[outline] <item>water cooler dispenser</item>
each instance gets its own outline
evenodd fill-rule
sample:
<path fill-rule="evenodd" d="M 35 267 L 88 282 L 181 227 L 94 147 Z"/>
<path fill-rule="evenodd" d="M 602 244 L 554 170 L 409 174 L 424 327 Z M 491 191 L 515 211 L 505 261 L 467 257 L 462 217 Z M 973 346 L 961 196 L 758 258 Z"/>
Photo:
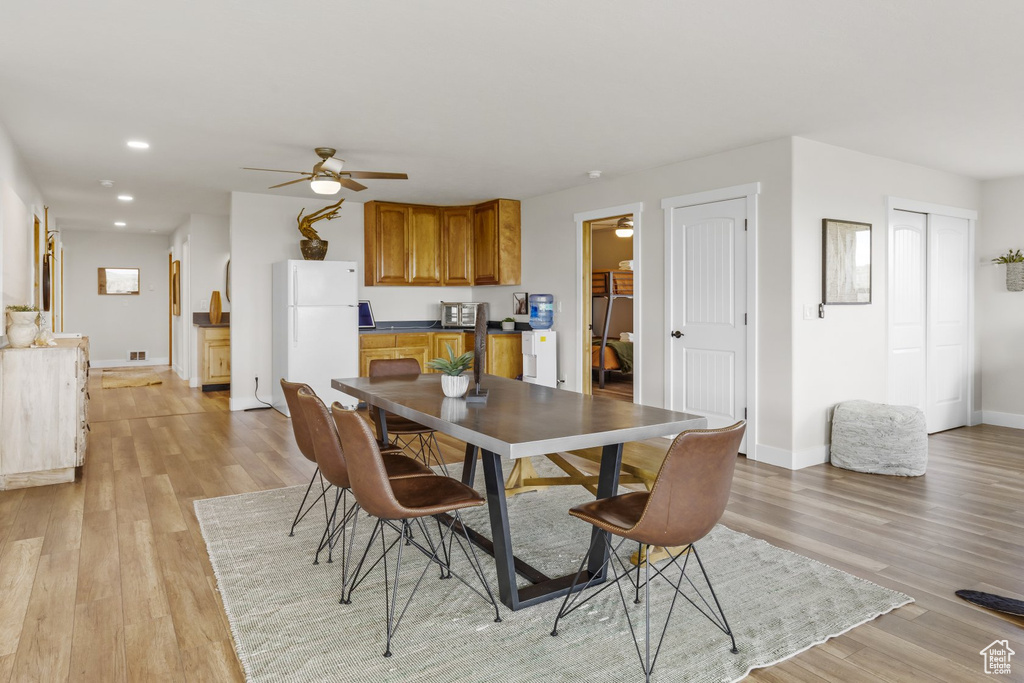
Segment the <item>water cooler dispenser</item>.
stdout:
<path fill-rule="evenodd" d="M 523 370 L 523 381 L 555 388 L 557 384 L 557 333 L 549 328 L 522 332 Z"/>

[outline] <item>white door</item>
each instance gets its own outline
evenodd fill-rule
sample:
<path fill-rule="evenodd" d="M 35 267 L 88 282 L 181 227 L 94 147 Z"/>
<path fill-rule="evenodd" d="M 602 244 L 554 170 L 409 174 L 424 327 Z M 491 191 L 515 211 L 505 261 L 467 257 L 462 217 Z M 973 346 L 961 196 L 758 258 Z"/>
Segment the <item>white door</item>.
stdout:
<path fill-rule="evenodd" d="M 669 391 L 669 409 L 707 416 L 710 428 L 728 426 L 745 417 L 746 399 L 746 199 L 732 200 L 672 209 L 670 228 L 671 233 L 669 274 L 666 279 L 669 303 Z"/>
<path fill-rule="evenodd" d="M 929 218 L 928 243 L 928 335 L 927 347 L 928 385 L 926 414 L 929 433 L 965 426 L 969 421 L 968 401 L 969 293 L 969 222 L 965 219 L 931 214 Z"/>
<path fill-rule="evenodd" d="M 967 425 L 969 421 L 970 252 L 969 220 L 963 218 L 894 210 L 890 219 L 890 267 L 889 282 L 890 328 L 889 403 L 915 406 L 925 412 L 928 432 L 932 433 Z"/>
<path fill-rule="evenodd" d="M 927 353 L 926 256 L 927 214 L 897 210 L 892 212 L 890 231 L 890 289 L 889 293 L 890 327 L 889 404 L 914 406 L 926 411 L 927 377 Z"/>

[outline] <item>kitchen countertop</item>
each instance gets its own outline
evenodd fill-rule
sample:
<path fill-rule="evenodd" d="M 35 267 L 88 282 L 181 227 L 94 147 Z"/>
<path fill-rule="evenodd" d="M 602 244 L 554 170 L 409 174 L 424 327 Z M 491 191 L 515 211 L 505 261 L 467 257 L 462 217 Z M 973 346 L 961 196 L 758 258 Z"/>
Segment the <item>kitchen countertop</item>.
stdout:
<path fill-rule="evenodd" d="M 448 332 L 461 332 L 472 333 L 474 328 L 448 327 L 441 327 L 440 321 L 378 321 L 375 329 L 361 329 L 359 334 L 382 334 Z M 520 334 L 531 329 L 528 323 L 517 323 L 516 330 L 506 331 L 501 329 L 500 322 L 491 321 L 487 330 L 487 334 Z"/>
<path fill-rule="evenodd" d="M 207 328 L 230 327 L 230 312 L 226 312 L 222 313 L 221 322 L 216 324 L 211 323 L 210 320 L 209 313 L 193 313 L 193 319 L 192 324 L 197 327 Z"/>

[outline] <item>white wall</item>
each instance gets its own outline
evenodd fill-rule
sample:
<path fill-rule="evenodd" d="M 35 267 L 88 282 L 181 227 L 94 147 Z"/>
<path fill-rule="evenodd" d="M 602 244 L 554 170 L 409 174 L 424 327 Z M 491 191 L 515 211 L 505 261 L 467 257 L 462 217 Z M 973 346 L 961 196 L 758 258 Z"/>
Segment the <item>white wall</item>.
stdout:
<path fill-rule="evenodd" d="M 0 315 L 3 319 L 0 328 L 6 328 L 6 318 L 2 310 L 8 305 L 35 303 L 33 289 L 33 240 L 32 236 L 34 217 L 38 217 L 41 224 L 44 219 L 44 204 L 42 195 L 4 128 L 0 124 Z M 0 337 L 0 344 L 6 343 L 6 337 Z M 50 224 L 51 230 L 57 226 Z"/>
<path fill-rule="evenodd" d="M 239 410 L 260 405 L 254 397 L 254 377 L 259 377 L 260 398 L 269 401 L 271 370 L 271 265 L 281 260 L 301 258 L 296 218 L 303 207 L 308 213 L 334 203 L 336 199 L 320 200 L 236 192 L 232 194 L 229 225 L 232 266 L 232 369 L 231 410 Z M 440 300 L 472 301 L 472 289 L 449 287 L 361 287 L 358 298 L 370 300 L 377 320 L 438 320 Z M 329 242 L 327 260 L 350 260 L 359 263 L 359 281 L 363 281 L 363 203 L 345 200 L 337 219 L 317 222 L 316 228 L 322 238 Z"/>
<path fill-rule="evenodd" d="M 167 318 L 168 314 L 167 235 L 114 234 L 107 232 L 69 231 L 63 233 L 65 265 L 65 330 L 90 336 L 90 363 L 96 367 L 167 364 L 168 360 Z M 140 268 L 140 295 L 101 295 L 97 293 L 99 267 Z M 126 356 L 129 350 L 146 350 L 149 358 L 145 363 L 129 363 Z"/>
<path fill-rule="evenodd" d="M 634 249 L 641 261 L 633 281 L 641 286 L 637 349 L 640 364 L 642 404 L 664 406 L 664 352 L 668 331 L 664 326 L 665 247 L 663 198 L 756 182 L 760 182 L 758 255 L 759 327 L 759 412 L 756 442 L 789 451 L 792 442 L 790 325 L 791 267 L 791 141 L 782 139 L 619 177 L 599 180 L 591 184 L 522 201 L 522 286 L 476 288 L 476 299 L 491 302 L 493 311 L 505 311 L 511 304 L 513 290 L 556 295 L 555 329 L 562 332 L 559 351 L 559 375 L 565 377 L 568 388 L 579 388 L 582 369 L 582 348 L 574 342 L 579 306 L 590 303 L 577 301 L 574 256 L 579 249 L 573 215 L 642 201 L 643 211 L 635 217 Z"/>
<path fill-rule="evenodd" d="M 976 276 L 976 332 L 981 360 L 982 418 L 985 423 L 1024 428 L 1024 391 L 1020 388 L 1024 370 L 1024 292 L 1008 292 L 1005 286 L 1006 267 L 991 263 L 991 259 L 1006 253 L 1010 249 L 1024 249 L 1024 177 L 982 182 L 979 224 L 976 234 L 976 253 L 978 261 Z"/>
<path fill-rule="evenodd" d="M 830 436 L 829 410 L 837 403 L 855 398 L 885 403 L 887 395 L 886 368 L 887 359 L 886 254 L 887 227 L 886 196 L 890 196 L 976 210 L 979 205 L 980 184 L 973 179 L 874 156 L 799 138 L 793 138 L 793 296 L 789 313 L 793 327 L 793 464 L 798 467 L 827 461 Z M 821 298 L 822 263 L 821 220 L 828 217 L 872 224 L 872 301 L 870 305 L 826 306 L 825 319 L 803 320 L 802 305 L 812 305 L 816 311 Z"/>

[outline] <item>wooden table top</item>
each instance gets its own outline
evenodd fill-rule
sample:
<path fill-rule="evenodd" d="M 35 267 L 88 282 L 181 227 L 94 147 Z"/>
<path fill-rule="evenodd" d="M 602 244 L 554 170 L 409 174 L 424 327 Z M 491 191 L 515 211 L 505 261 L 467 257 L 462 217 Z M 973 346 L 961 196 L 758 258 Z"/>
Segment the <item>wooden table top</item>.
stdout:
<path fill-rule="evenodd" d="M 497 454 L 514 458 L 635 441 L 675 434 L 685 430 L 706 427 L 706 419 L 700 416 L 633 404 L 602 397 L 594 397 L 485 374 L 480 385 L 489 391 L 487 403 L 468 403 L 462 398 L 447 398 L 442 393 L 439 374 L 422 374 L 417 376 L 332 379 L 332 387 L 376 406 Z"/>

